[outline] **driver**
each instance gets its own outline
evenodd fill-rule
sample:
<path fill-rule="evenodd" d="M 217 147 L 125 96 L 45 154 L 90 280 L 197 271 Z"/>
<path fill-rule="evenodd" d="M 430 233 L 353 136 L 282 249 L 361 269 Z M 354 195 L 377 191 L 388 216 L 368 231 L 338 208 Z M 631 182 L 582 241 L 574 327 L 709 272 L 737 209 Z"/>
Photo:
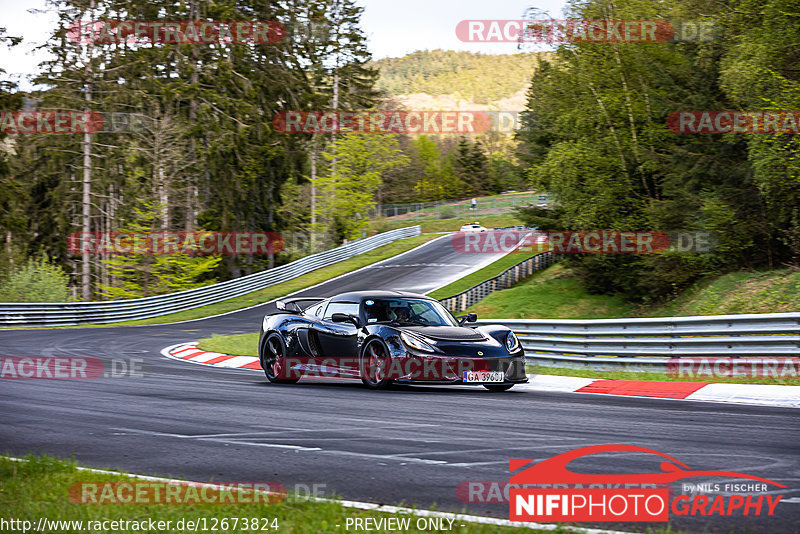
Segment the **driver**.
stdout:
<path fill-rule="evenodd" d="M 411 310 L 407 307 L 400 307 L 394 309 L 396 320 L 400 322 L 407 322 L 411 316 Z"/>

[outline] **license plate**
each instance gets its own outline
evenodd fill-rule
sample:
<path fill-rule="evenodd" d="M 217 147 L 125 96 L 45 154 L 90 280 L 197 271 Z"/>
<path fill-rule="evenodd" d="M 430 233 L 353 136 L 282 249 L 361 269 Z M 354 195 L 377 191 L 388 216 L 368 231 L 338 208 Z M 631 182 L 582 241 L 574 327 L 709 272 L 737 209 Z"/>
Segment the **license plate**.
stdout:
<path fill-rule="evenodd" d="M 505 377 L 503 372 L 499 371 L 463 371 L 463 382 L 468 383 L 494 383 L 503 382 Z"/>

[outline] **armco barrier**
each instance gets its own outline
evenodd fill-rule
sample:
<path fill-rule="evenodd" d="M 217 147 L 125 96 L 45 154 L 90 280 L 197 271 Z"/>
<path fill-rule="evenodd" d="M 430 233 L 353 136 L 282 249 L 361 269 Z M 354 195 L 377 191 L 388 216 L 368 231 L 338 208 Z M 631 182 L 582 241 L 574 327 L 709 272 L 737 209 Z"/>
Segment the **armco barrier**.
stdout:
<path fill-rule="evenodd" d="M 371 250 L 399 239 L 420 235 L 420 225 L 390 231 L 348 243 L 337 248 L 311 255 L 278 267 L 231 280 L 195 289 L 160 296 L 114 301 L 61 303 L 0 303 L 0 327 L 59 326 L 111 323 L 133 319 L 142 319 L 164 315 L 222 301 L 286 281 L 311 271 Z"/>
<path fill-rule="evenodd" d="M 477 323 L 505 325 L 516 332 L 526 352 L 528 363 L 566 367 L 618 368 L 625 367 L 642 370 L 663 371 L 669 358 L 684 357 L 722 357 L 737 358 L 760 357 L 800 357 L 800 313 L 774 313 L 770 314 L 751 314 L 655 318 L 583 320 L 543 319 L 483 319 Z"/>
<path fill-rule="evenodd" d="M 547 267 L 556 261 L 558 255 L 551 252 L 543 252 L 527 259 L 507 269 L 498 275 L 482 282 L 456 295 L 439 300 L 451 313 L 457 313 L 472 306 L 493 292 L 508 288 L 524 278 L 528 277 L 536 271 Z"/>

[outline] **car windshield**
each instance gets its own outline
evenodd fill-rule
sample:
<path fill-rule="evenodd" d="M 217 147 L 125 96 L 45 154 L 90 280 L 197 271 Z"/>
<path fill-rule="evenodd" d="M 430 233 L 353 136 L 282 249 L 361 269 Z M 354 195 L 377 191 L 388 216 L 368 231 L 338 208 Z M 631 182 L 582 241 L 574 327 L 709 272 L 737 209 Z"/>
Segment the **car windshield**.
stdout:
<path fill-rule="evenodd" d="M 365 300 L 363 304 L 367 323 L 392 323 L 408 325 L 441 326 L 458 326 L 457 322 L 449 312 L 437 301 L 407 298 L 377 298 Z"/>

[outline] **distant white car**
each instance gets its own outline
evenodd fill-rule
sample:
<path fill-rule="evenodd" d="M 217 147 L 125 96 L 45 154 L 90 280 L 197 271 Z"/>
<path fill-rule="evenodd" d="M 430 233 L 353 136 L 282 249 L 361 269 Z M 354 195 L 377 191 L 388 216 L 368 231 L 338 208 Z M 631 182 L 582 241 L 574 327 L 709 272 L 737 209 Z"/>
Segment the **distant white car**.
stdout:
<path fill-rule="evenodd" d="M 461 227 L 459 231 L 466 232 L 484 232 L 488 229 L 476 223 L 472 223 L 470 224 L 466 224 Z"/>

